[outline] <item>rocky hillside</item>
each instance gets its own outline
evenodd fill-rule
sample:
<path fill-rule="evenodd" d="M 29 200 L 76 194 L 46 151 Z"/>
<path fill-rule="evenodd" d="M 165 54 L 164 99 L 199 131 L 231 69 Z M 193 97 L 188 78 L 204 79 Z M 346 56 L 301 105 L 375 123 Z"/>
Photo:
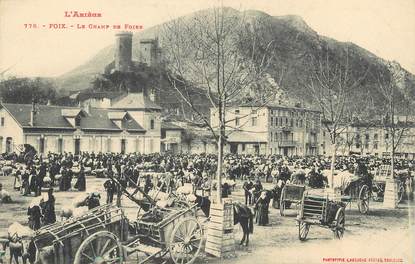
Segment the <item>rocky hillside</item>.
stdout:
<path fill-rule="evenodd" d="M 328 54 L 329 63 L 343 63 L 348 57 L 348 64 L 350 68 L 350 79 L 361 80 L 360 84 L 355 89 L 354 96 L 360 97 L 362 92 L 372 94 L 376 104 L 382 104 L 383 101 L 376 87 L 378 83 L 377 74 L 382 73 L 386 75 L 389 71 L 386 65 L 387 62 L 368 51 L 352 43 L 346 42 L 340 42 L 327 37 L 318 35 L 313 29 L 309 27 L 301 17 L 291 15 L 285 16 L 271 16 L 265 13 L 257 11 L 246 11 L 240 14 L 248 18 L 247 23 L 254 21 L 260 21 L 259 26 L 255 29 L 264 43 L 274 41 L 273 50 L 275 57 L 268 71 L 269 75 L 279 82 L 279 85 L 287 96 L 295 101 L 301 102 L 307 105 L 312 104 L 310 90 L 306 88 L 306 84 L 311 74 L 316 71 L 316 65 L 310 63 L 310 57 L 317 58 L 321 53 Z M 110 46 L 100 51 L 84 64 L 61 76 L 57 80 L 58 86 L 62 89 L 69 91 L 87 89 L 97 74 L 102 73 L 105 67 L 114 59 L 114 48 Z M 155 37 L 164 38 L 160 35 L 162 24 L 148 29 L 133 36 L 133 60 L 138 60 L 138 44 L 140 38 L 151 38 Z M 415 76 L 404 70 L 405 74 L 405 91 L 400 92 L 415 96 Z M 186 17 L 199 16 L 212 10 L 204 10 L 189 15 Z M 240 51 L 243 56 L 246 52 L 241 45 Z M 231 12 L 240 12 L 234 10 Z"/>

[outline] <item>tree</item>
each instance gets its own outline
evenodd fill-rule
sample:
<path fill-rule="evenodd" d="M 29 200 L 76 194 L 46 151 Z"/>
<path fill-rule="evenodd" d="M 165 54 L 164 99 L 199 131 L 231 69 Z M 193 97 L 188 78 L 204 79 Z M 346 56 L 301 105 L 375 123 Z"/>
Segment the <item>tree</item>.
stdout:
<path fill-rule="evenodd" d="M 56 97 L 56 92 L 54 84 L 50 81 L 45 79 L 39 78 L 21 78 L 11 77 L 1 81 L 0 84 L 0 92 L 2 99 L 6 102 L 10 103 L 14 103 L 29 104 L 34 100 L 38 103 L 42 104 L 46 104 L 49 99 L 53 101 Z"/>
<path fill-rule="evenodd" d="M 336 153 L 338 149 L 338 140 L 340 135 L 352 122 L 354 114 L 353 108 L 349 107 L 353 92 L 357 86 L 361 85 L 362 80 L 366 77 L 367 71 L 359 78 L 353 78 L 352 70 L 349 64 L 349 50 L 347 46 L 343 51 L 343 53 L 336 56 L 327 48 L 323 48 L 321 52 L 308 56 L 310 67 L 313 70 L 309 76 L 305 85 L 309 89 L 314 100 L 314 104 L 318 107 L 321 113 L 323 127 L 329 135 L 333 151 L 331 161 L 331 186 L 333 189 L 335 163 L 336 161 Z"/>
<path fill-rule="evenodd" d="M 219 7 L 206 11 L 202 11 L 191 17 L 179 18 L 167 24 L 163 29 L 163 52 L 169 79 L 173 89 L 179 94 L 181 98 L 212 133 L 218 145 L 217 187 L 218 185 L 217 200 L 221 202 L 221 184 L 223 156 L 223 150 L 226 139 L 226 126 L 232 120 L 226 120 L 226 111 L 229 106 L 241 103 L 245 95 L 252 90 L 256 90 L 256 97 L 251 103 L 265 104 L 267 100 L 272 100 L 275 89 L 261 89 L 260 80 L 264 78 L 266 69 L 273 56 L 271 50 L 273 42 L 262 42 L 257 34 L 258 21 L 247 21 L 243 14 L 229 8 Z M 197 90 L 205 94 L 217 115 L 218 127 L 213 127 L 210 123 L 209 118 L 200 111 L 195 103 L 192 93 L 194 87 L 201 88 Z"/>
<path fill-rule="evenodd" d="M 413 110 L 413 102 L 410 95 L 406 89 L 406 73 L 397 62 L 388 62 L 387 66 L 387 70 L 379 70 L 377 73 L 377 86 L 386 103 L 383 105 L 381 113 L 384 113 L 381 117 L 383 126 L 388 136 L 390 141 L 391 175 L 393 178 L 394 166 L 394 160 L 396 151 L 410 127 L 410 122 L 409 117 Z"/>

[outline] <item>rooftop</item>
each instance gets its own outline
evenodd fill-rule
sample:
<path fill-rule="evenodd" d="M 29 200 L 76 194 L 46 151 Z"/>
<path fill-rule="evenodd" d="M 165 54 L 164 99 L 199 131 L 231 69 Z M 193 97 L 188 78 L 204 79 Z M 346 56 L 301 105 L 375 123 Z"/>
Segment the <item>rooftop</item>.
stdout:
<path fill-rule="evenodd" d="M 145 97 L 143 93 L 129 93 L 117 100 L 110 108 L 115 109 L 136 110 L 142 110 L 146 109 L 153 110 L 161 110 L 161 107 L 152 101 L 146 96 Z"/>
<path fill-rule="evenodd" d="M 30 118 L 32 106 L 31 104 L 15 104 L 1 103 L 0 108 L 5 108 L 22 128 L 48 128 L 71 129 L 75 129 L 67 119 L 75 117 L 74 113 L 82 114 L 80 121 L 80 129 L 91 130 L 122 130 L 108 117 L 112 115 L 112 111 L 107 109 L 91 108 L 89 113 L 87 113 L 78 107 L 72 107 L 41 105 L 36 105 L 36 112 L 34 120 L 34 126 L 30 126 Z M 128 118 L 128 125 L 127 130 L 136 131 L 145 131 L 140 124 L 131 118 Z M 126 116 L 125 111 L 120 115 Z M 114 114 L 118 116 L 121 114 Z M 67 115 L 64 113 L 70 113 Z"/>

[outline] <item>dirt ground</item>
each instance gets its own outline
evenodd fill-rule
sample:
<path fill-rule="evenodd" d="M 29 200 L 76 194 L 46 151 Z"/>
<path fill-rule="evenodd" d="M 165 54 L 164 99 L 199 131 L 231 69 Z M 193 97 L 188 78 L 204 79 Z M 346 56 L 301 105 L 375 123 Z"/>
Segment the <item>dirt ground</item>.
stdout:
<path fill-rule="evenodd" d="M 370 212 L 366 215 L 359 214 L 355 203 L 346 209 L 346 231 L 342 240 L 333 239 L 333 233 L 328 229 L 317 226 L 311 226 L 307 241 L 301 242 L 298 238 L 298 227 L 295 220 L 296 210 L 292 209 L 287 211 L 287 216 L 281 217 L 278 210 L 270 207 L 270 225 L 265 227 L 255 226 L 248 248 L 237 246 L 242 235 L 242 231 L 239 225 L 235 226 L 234 231 L 236 248 L 235 257 L 220 259 L 202 253 L 195 263 L 253 263 L 257 264 L 266 263 L 415 263 L 414 255 L 415 249 L 414 204 L 405 202 L 399 205 L 398 210 L 382 209 L 382 204 L 377 202 L 370 202 Z M 0 204 L 0 237 L 7 236 L 7 227 L 15 221 L 27 225 L 27 206 L 34 197 L 22 197 L 18 191 L 12 191 L 13 177 L 0 177 L 0 181 L 11 194 L 14 202 L 10 204 Z M 73 198 L 81 193 L 74 191 L 68 192 L 55 192 L 57 216 L 63 205 L 70 205 Z M 103 193 L 102 202 L 106 201 L 103 186 L 104 179 L 97 179 L 88 175 L 87 180 L 87 191 L 99 191 Z M 128 218 L 134 218 L 136 213 L 135 206 L 124 198 L 123 203 L 126 208 Z M 235 190 L 232 194 L 233 199 L 242 201 L 243 195 L 240 182 Z M 137 263 L 135 260 L 128 263 Z"/>

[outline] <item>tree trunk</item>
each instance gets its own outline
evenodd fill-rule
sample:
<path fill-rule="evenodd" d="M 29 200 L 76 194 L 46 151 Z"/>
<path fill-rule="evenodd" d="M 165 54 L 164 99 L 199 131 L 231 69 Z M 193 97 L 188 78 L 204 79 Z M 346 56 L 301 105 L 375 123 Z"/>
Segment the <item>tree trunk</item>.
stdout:
<path fill-rule="evenodd" d="M 393 179 L 394 175 L 394 163 L 395 147 L 395 132 L 396 131 L 392 130 L 391 137 L 392 137 L 391 139 L 392 143 L 391 154 L 390 153 L 391 159 L 391 179 Z"/>
<path fill-rule="evenodd" d="M 222 203 L 222 178 L 223 162 L 224 142 L 223 142 L 225 138 L 225 105 L 221 102 L 219 105 L 218 109 L 219 127 L 218 150 L 218 160 L 217 165 L 218 163 L 217 172 L 217 201 L 218 203 Z"/>
<path fill-rule="evenodd" d="M 331 182 L 331 186 L 330 186 L 334 191 L 334 174 L 336 158 L 337 144 L 335 143 L 333 144 L 332 142 L 333 150 L 331 162 L 330 172 Z"/>
<path fill-rule="evenodd" d="M 222 179 L 221 181 L 222 176 L 223 158 L 223 146 L 222 131 L 221 131 L 219 136 L 218 145 L 218 158 L 217 165 L 218 163 L 217 170 L 217 202 L 220 203 L 222 202 Z"/>

